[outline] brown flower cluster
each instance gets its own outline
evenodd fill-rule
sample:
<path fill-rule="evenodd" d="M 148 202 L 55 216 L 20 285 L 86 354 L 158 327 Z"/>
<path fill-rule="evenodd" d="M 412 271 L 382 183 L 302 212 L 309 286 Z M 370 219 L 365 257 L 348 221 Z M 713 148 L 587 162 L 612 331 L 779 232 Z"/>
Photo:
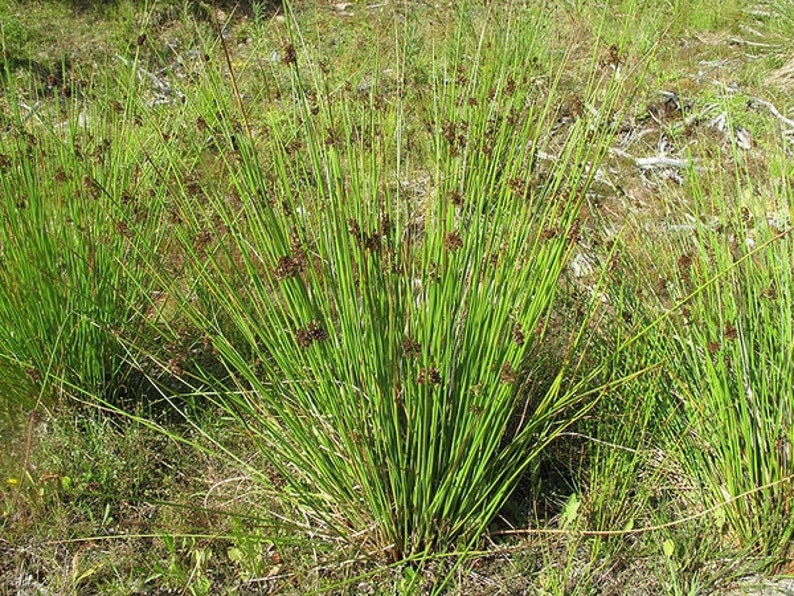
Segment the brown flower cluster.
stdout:
<path fill-rule="evenodd" d="M 608 47 L 605 55 L 599 60 L 599 64 L 602 68 L 609 67 L 616 68 L 624 63 L 624 59 L 621 54 L 620 49 L 616 44 L 613 44 Z"/>
<path fill-rule="evenodd" d="M 773 282 L 770 286 L 761 293 L 761 298 L 772 300 L 776 300 L 778 297 L 778 292 L 776 287 Z"/>
<path fill-rule="evenodd" d="M 452 232 L 447 234 L 444 240 L 444 246 L 449 252 L 454 252 L 462 247 L 463 243 L 459 233 L 455 232 Z"/>
<path fill-rule="evenodd" d="M 409 337 L 405 337 L 402 342 L 401 345 L 403 357 L 409 357 L 416 356 L 420 354 L 421 350 L 420 344 L 414 339 Z"/>
<path fill-rule="evenodd" d="M 582 237 L 581 232 L 581 221 L 576 219 L 570 227 L 567 233 L 567 237 L 569 241 L 573 243 L 577 243 L 581 241 Z"/>
<path fill-rule="evenodd" d="M 369 234 L 362 230 L 360 225 L 353 219 L 348 220 L 348 231 L 355 239 L 358 246 L 369 251 L 378 251 L 381 247 L 381 240 L 389 234 L 392 229 L 392 225 L 388 216 L 384 215 L 380 221 L 379 228 Z"/>
<path fill-rule="evenodd" d="M 451 192 L 449 196 L 451 203 L 457 207 L 463 206 L 464 202 L 464 197 L 462 193 L 455 191 Z"/>
<path fill-rule="evenodd" d="M 459 123 L 448 121 L 442 125 L 441 134 L 450 146 L 450 154 L 454 157 L 459 155 L 460 150 L 464 148 L 466 144 L 468 128 L 468 123 L 464 121 Z"/>
<path fill-rule="evenodd" d="M 207 247 L 214 241 L 214 236 L 209 229 L 202 229 L 197 235 L 195 241 L 195 247 L 197 254 L 202 256 L 205 254 Z"/>
<path fill-rule="evenodd" d="M 518 378 L 518 374 L 514 367 L 509 363 L 505 362 L 501 368 L 499 377 L 501 382 L 508 384 L 514 384 Z"/>
<path fill-rule="evenodd" d="M 284 255 L 279 258 L 274 272 L 276 279 L 281 280 L 298 276 L 303 270 L 305 266 L 305 257 L 302 256 L 294 257 L 288 255 Z"/>
<path fill-rule="evenodd" d="M 562 233 L 562 229 L 558 226 L 554 226 L 549 228 L 544 228 L 541 235 L 544 240 L 550 240 L 559 237 Z"/>
<path fill-rule="evenodd" d="M 525 343 L 525 336 L 522 329 L 521 325 L 517 322 L 512 329 L 512 336 L 514 343 L 520 346 Z"/>
<path fill-rule="evenodd" d="M 441 382 L 441 377 L 439 371 L 435 368 L 422 368 L 417 379 L 417 383 L 422 384 L 439 385 Z"/>
<path fill-rule="evenodd" d="M 738 329 L 732 324 L 728 322 L 723 331 L 723 341 L 727 342 L 736 340 L 738 337 Z M 718 341 L 714 341 L 707 344 L 707 349 L 711 355 L 718 352 L 723 346 L 722 342 Z"/>
<path fill-rule="evenodd" d="M 517 196 L 521 197 L 526 195 L 528 189 L 528 185 L 527 181 L 519 177 L 515 177 L 508 180 L 507 185 L 510 190 Z"/>
<path fill-rule="evenodd" d="M 328 334 L 318 321 L 311 321 L 306 327 L 298 329 L 296 333 L 296 340 L 299 346 L 304 349 L 308 348 L 315 343 L 320 342 L 328 338 Z"/>
<path fill-rule="evenodd" d="M 306 268 L 308 261 L 306 254 L 303 248 L 301 240 L 296 229 L 291 230 L 291 254 L 284 255 L 278 258 L 274 271 L 274 275 L 276 279 L 280 281 L 286 279 L 296 277 L 302 273 Z"/>
<path fill-rule="evenodd" d="M 297 64 L 297 54 L 296 49 L 294 45 L 289 43 L 284 46 L 283 51 L 283 55 L 281 60 L 283 65 L 288 66 Z"/>

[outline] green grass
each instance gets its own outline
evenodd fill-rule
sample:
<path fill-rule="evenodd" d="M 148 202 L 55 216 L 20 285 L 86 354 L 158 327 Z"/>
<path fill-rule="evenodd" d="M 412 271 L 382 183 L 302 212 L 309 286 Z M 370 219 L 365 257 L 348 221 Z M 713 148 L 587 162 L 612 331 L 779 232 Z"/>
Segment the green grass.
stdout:
<path fill-rule="evenodd" d="M 781 3 L 738 2 L 706 2 L 528 3 L 401 3 L 238 7 L 165 2 L 75 6 L 59 2 L 3 6 L 3 86 L 0 103 L 0 429 L 5 447 L 0 466 L 0 591 L 234 593 L 270 589 L 293 593 L 492 593 L 697 593 L 723 589 L 745 574 L 791 571 L 792 260 L 788 104 L 791 21 Z M 645 164 L 645 158 L 675 158 L 688 164 Z M 69 35 L 53 30 L 53 21 L 72 23 Z"/>
<path fill-rule="evenodd" d="M 791 254 L 789 193 L 776 186 L 774 170 L 751 175 L 744 169 L 745 159 L 734 150 L 737 167 L 734 191 L 740 202 L 729 207 L 728 199 L 716 197 L 711 180 L 693 179 L 688 185 L 697 198 L 694 206 L 704 212 L 717 209 L 715 226 L 700 226 L 696 233 L 680 235 L 680 241 L 665 247 L 664 253 L 678 260 L 663 266 L 670 280 L 670 299 L 678 304 L 675 313 L 659 331 L 663 334 L 653 340 L 658 360 L 665 363 L 667 386 L 685 424 L 675 426 L 686 434 L 674 437 L 684 469 L 696 483 L 696 505 L 704 504 L 714 510 L 715 524 L 729 540 L 759 556 L 787 558 L 792 527 L 789 508 L 792 472 L 790 449 L 791 436 L 790 409 L 791 332 L 790 269 Z"/>
<path fill-rule="evenodd" d="M 504 114 L 532 101 L 526 93 L 503 91 L 502 71 L 515 67 L 484 56 L 468 66 L 470 80 L 482 79 L 482 88 L 469 90 L 466 106 L 456 106 L 457 91 L 444 87 L 441 68 L 426 86 L 434 104 L 424 128 L 433 132 L 403 139 L 411 113 L 396 89 L 381 112 L 371 107 L 385 83 L 374 79 L 365 112 L 349 97 L 333 98 L 322 78 L 310 90 L 317 114 L 304 95 L 311 71 L 302 67 L 303 54 L 293 65 L 291 100 L 298 104 L 304 150 L 292 151 L 273 128 L 267 146 L 253 138 L 235 138 L 240 150 L 228 160 L 228 174 L 242 203 L 230 205 L 226 196 L 210 196 L 208 208 L 220 221 L 225 235 L 206 257 L 196 251 L 193 230 L 208 230 L 189 198 L 180 205 L 184 221 L 195 228 L 182 239 L 203 303 L 184 312 L 211 342 L 236 385 L 216 387 L 217 400 L 258 438 L 297 501 L 331 534 L 355 535 L 365 551 L 394 560 L 473 541 L 499 510 L 523 471 L 558 432 L 581 416 L 590 387 L 565 381 L 574 371 L 578 332 L 544 389 L 521 387 L 544 340 L 556 287 L 574 243 L 572 231 L 590 178 L 584 167 L 603 158 L 592 132 L 606 129 L 597 119 L 582 118 L 561 147 L 562 158 L 546 175 L 545 189 L 516 191 L 511 181 L 528 179 L 534 158 L 514 136 L 537 141 L 547 132 L 550 106 L 545 102 L 510 124 Z M 428 147 L 429 175 L 438 185 L 419 202 L 403 192 L 401 176 L 415 167 L 404 145 L 410 142 Z M 585 89 L 591 101 L 611 102 L 610 90 Z M 515 42 L 521 44 L 530 20 L 518 20 Z M 396 48 L 398 61 L 412 50 L 407 44 Z M 504 99 L 489 101 L 485 91 L 491 87 Z M 314 182 L 303 192 L 295 190 L 306 177 Z M 406 79 L 398 64 L 397 80 Z"/>

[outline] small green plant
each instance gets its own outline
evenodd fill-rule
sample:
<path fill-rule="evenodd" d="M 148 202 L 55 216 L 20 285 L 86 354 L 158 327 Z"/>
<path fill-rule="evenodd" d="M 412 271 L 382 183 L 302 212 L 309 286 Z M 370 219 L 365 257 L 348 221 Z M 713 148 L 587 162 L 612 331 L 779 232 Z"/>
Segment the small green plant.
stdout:
<path fill-rule="evenodd" d="M 46 121 L 58 113 L 48 110 L 25 123 L 20 114 L 10 123 L 10 131 L 0 138 L 2 178 L 0 182 L 0 211 L 3 221 L 0 237 L 0 365 L 1 408 L 25 402 L 29 408 L 38 399 L 48 405 L 59 395 L 97 396 L 113 402 L 131 381 L 121 341 L 137 341 L 151 300 L 151 289 L 138 256 L 142 249 L 157 250 L 159 218 L 155 205 L 147 206 L 142 177 L 127 165 L 138 160 L 136 143 L 117 143 L 135 126 L 131 117 L 102 114 L 100 108 L 82 108 L 75 99 L 62 107 L 72 116 L 66 126 Z"/>
<path fill-rule="evenodd" d="M 203 596 L 210 593 L 212 586 L 211 582 L 204 574 L 206 563 L 213 555 L 212 550 L 197 545 L 194 538 L 164 534 L 161 539 L 168 553 L 167 560 L 153 564 L 152 573 L 148 579 L 150 583 L 157 579 L 158 584 L 171 589 L 176 589 L 193 596 Z"/>
<path fill-rule="evenodd" d="M 690 179 L 690 191 L 697 195 L 701 212 L 715 212 L 713 220 L 706 219 L 692 225 L 692 233 L 665 247 L 671 263 L 659 265 L 662 277 L 656 284 L 656 295 L 663 298 L 656 313 L 673 306 L 650 340 L 648 352 L 664 363 L 662 375 L 681 417 L 670 429 L 676 429 L 671 448 L 680 465 L 699 488 L 703 502 L 695 506 L 713 511 L 716 525 L 728 544 L 776 561 L 790 553 L 794 531 L 791 508 L 792 477 L 792 410 L 794 403 L 790 378 L 794 357 L 792 338 L 792 247 L 789 199 L 774 190 L 775 202 L 765 202 L 766 191 L 756 190 L 760 199 L 752 200 L 749 188 L 756 186 L 746 174 L 738 171 L 735 195 L 744 199 L 732 209 L 725 198 L 716 199 L 707 190 L 710 180 L 702 177 Z"/>
<path fill-rule="evenodd" d="M 28 32 L 20 21 L 8 12 L 6 8 L 0 8 L 0 66 L 4 70 L 6 67 L 20 59 L 24 56 L 25 45 L 28 40 Z"/>
<path fill-rule="evenodd" d="M 791 238 L 766 230 L 756 240 L 769 244 L 762 253 L 749 258 L 747 247 L 733 247 L 725 236 L 710 243 L 716 258 L 701 258 L 698 265 L 732 268 L 731 273 L 708 288 L 693 301 L 686 314 L 689 321 L 699 321 L 679 343 L 680 354 L 672 373 L 692 424 L 690 432 L 694 441 L 689 462 L 714 504 L 725 503 L 722 520 L 723 529 L 743 546 L 753 545 L 763 555 L 784 557 L 790 548 L 794 529 L 790 507 L 792 492 L 792 409 L 794 405 L 789 373 L 793 365 L 791 290 L 794 285 L 790 264 L 792 259 Z M 744 261 L 734 265 L 732 255 L 738 249 Z M 737 241 L 741 242 L 745 232 L 737 229 Z"/>

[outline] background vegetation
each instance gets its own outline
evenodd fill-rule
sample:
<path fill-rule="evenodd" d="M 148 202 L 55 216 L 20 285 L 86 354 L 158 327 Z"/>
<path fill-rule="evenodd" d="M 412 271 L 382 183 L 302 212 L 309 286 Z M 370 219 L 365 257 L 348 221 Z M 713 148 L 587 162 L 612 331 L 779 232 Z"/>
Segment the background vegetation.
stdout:
<path fill-rule="evenodd" d="M 794 349 L 792 330 L 792 21 L 787 2 L 511 2 L 252 3 L 148 2 L 75 3 L 56 1 L 0 5 L 2 40 L 0 115 L 0 480 L 0 593 L 725 593 L 792 571 L 792 429 Z"/>

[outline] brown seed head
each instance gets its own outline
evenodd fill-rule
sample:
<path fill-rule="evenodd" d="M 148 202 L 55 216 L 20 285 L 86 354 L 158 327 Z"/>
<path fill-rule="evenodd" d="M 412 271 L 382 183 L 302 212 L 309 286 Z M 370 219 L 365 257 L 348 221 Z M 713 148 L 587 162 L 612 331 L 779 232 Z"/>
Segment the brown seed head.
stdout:
<path fill-rule="evenodd" d="M 297 330 L 296 335 L 296 340 L 299 346 L 304 349 L 308 348 L 313 344 L 327 339 L 328 334 L 318 321 L 312 321 L 305 327 Z"/>
<path fill-rule="evenodd" d="M 380 234 L 384 236 L 388 235 L 392 230 L 393 226 L 389 215 L 385 214 L 380 217 Z"/>
<path fill-rule="evenodd" d="M 446 121 L 442 126 L 442 135 L 449 144 L 454 145 L 456 141 L 457 135 L 457 127 L 454 122 Z"/>
<path fill-rule="evenodd" d="M 203 229 L 198 233 L 195 242 L 195 246 L 198 253 L 203 253 L 208 245 L 212 242 L 213 238 L 212 232 L 208 229 Z"/>
<path fill-rule="evenodd" d="M 167 366 L 168 370 L 172 375 L 176 376 L 180 376 L 184 374 L 184 370 L 181 361 L 177 356 L 173 358 L 169 359 Z"/>
<path fill-rule="evenodd" d="M 619 250 L 615 250 L 612 254 L 610 260 L 608 269 L 610 273 L 613 273 L 617 268 L 620 263 L 621 252 Z"/>
<path fill-rule="evenodd" d="M 525 194 L 527 189 L 527 185 L 526 181 L 521 178 L 516 177 L 509 180 L 507 184 L 509 189 L 515 194 L 521 196 Z"/>
<path fill-rule="evenodd" d="M 576 220 L 569 229 L 567 233 L 567 237 L 570 242 L 577 243 L 581 240 L 581 222 L 578 220 Z"/>
<path fill-rule="evenodd" d="M 358 223 L 353 219 L 348 219 L 348 232 L 355 238 L 358 243 L 362 243 L 365 237 Z"/>
<path fill-rule="evenodd" d="M 457 232 L 452 232 L 447 234 L 445 238 L 444 243 L 445 248 L 451 252 L 454 252 L 463 246 L 462 240 L 460 236 Z"/>
<path fill-rule="evenodd" d="M 500 373 L 500 381 L 506 384 L 513 384 L 517 381 L 518 377 L 517 371 L 513 368 L 512 364 L 505 362 L 501 368 Z"/>
<path fill-rule="evenodd" d="M 525 336 L 522 329 L 520 324 L 516 323 L 512 330 L 512 335 L 514 343 L 520 346 L 524 344 L 525 340 Z"/>
<path fill-rule="evenodd" d="M 26 374 L 31 381 L 35 384 L 40 383 L 41 379 L 41 374 L 38 369 L 34 367 L 30 367 L 26 369 Z"/>
<path fill-rule="evenodd" d="M 408 357 L 415 356 L 420 354 L 421 348 L 419 343 L 415 340 L 406 336 L 402 341 L 401 345 L 403 357 Z"/>
<path fill-rule="evenodd" d="M 363 244 L 366 249 L 373 252 L 380 250 L 381 246 L 381 235 L 377 232 L 370 235 L 365 236 Z"/>
<path fill-rule="evenodd" d="M 118 220 L 114 222 L 114 226 L 119 233 L 120 234 L 125 237 L 131 236 L 128 224 L 122 220 Z"/>
<path fill-rule="evenodd" d="M 552 226 L 554 227 L 544 229 L 541 235 L 543 239 L 548 240 L 559 237 L 562 231 L 558 226 Z"/>
<path fill-rule="evenodd" d="M 441 382 L 441 378 L 440 374 L 438 370 L 434 368 L 423 368 L 420 372 L 417 378 L 417 384 L 426 384 L 439 385 Z"/>
<path fill-rule="evenodd" d="M 281 280 L 298 276 L 303 271 L 305 263 L 305 258 L 288 256 L 290 255 L 286 255 L 279 258 L 274 272 L 275 276 L 278 280 Z"/>
<path fill-rule="evenodd" d="M 297 54 L 294 44 L 289 43 L 284 46 L 283 50 L 282 63 L 286 66 L 288 66 L 297 64 Z"/>
<path fill-rule="evenodd" d="M 620 54 L 619 47 L 615 44 L 613 44 L 608 48 L 606 57 L 601 61 L 602 66 L 609 66 L 616 67 L 620 65 L 623 61 Z"/>

